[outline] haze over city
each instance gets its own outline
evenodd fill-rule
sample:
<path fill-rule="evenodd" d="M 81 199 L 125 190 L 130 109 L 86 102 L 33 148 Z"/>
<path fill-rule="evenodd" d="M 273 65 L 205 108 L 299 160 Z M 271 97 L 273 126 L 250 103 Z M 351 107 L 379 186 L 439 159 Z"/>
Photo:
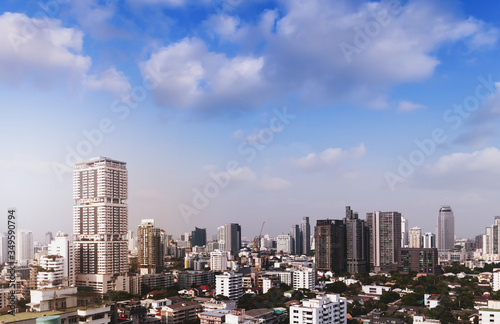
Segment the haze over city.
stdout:
<path fill-rule="evenodd" d="M 155 219 L 157 226 L 176 236 L 202 226 L 211 238 L 221 224 L 240 223 L 243 237 L 254 237 L 265 220 L 264 233 L 277 236 L 308 215 L 313 226 L 318 219 L 341 219 L 348 205 L 362 217 L 374 211 L 396 211 L 424 232 L 434 232 L 440 207 L 447 204 L 453 208 L 456 238 L 480 235 L 499 213 L 497 185 L 500 179 L 500 143 L 497 131 L 500 107 L 499 22 L 500 3 L 493 1 L 472 2 L 460 1 L 299 1 L 185 0 L 131 1 L 100 1 L 2 2 L 0 20 L 0 95 L 3 99 L 0 122 L 1 151 L 0 156 L 0 208 L 17 208 L 19 228 L 30 229 L 39 241 L 47 231 L 73 233 L 73 164 L 100 155 L 128 163 L 128 227 L 136 231 L 141 219 Z M 6 231 L 6 224 L 1 223 L 0 232 Z"/>

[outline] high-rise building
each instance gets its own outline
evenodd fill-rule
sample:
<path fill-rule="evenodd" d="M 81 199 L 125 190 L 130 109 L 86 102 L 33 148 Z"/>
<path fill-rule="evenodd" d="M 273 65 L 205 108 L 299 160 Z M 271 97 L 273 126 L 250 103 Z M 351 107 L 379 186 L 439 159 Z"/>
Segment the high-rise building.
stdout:
<path fill-rule="evenodd" d="M 441 267 L 438 262 L 438 252 L 436 248 L 401 248 L 401 254 L 399 268 L 398 270 L 404 273 L 414 272 L 423 273 L 436 276 L 441 275 Z"/>
<path fill-rule="evenodd" d="M 8 262 L 8 254 L 7 250 L 8 242 L 6 233 L 0 233 L 0 264 L 4 264 L 4 263 Z"/>
<path fill-rule="evenodd" d="M 17 231 L 16 242 L 16 257 L 18 265 L 24 266 L 28 265 L 32 263 L 34 258 L 34 248 L 33 235 L 32 231 L 21 229 Z"/>
<path fill-rule="evenodd" d="M 316 282 L 316 273 L 315 269 L 311 268 L 304 268 L 296 270 L 293 273 L 293 288 L 294 290 L 305 289 L 313 290 L 315 286 Z"/>
<path fill-rule="evenodd" d="M 418 227 L 414 227 L 410 229 L 409 234 L 409 248 L 421 248 L 422 246 L 422 238 L 421 229 Z"/>
<path fill-rule="evenodd" d="M 115 288 L 115 279 L 120 275 L 126 275 L 128 268 L 128 244 L 127 240 L 128 220 L 128 179 L 126 163 L 103 157 L 97 157 L 85 162 L 75 164 L 73 183 L 73 197 L 74 201 L 73 218 L 73 226 L 75 253 L 76 286 L 90 286 L 97 292 L 104 293 Z"/>
<path fill-rule="evenodd" d="M 303 217 L 303 219 L 300 228 L 302 242 L 301 245 L 301 253 L 306 255 L 311 252 L 309 251 L 311 250 L 310 245 L 310 237 L 311 235 L 310 230 L 309 217 Z"/>
<path fill-rule="evenodd" d="M 455 238 L 455 234 L 454 217 L 452 209 L 448 206 L 442 206 L 439 211 L 437 219 L 437 228 L 436 233 L 437 247 L 440 254 L 453 250 L 454 246 Z"/>
<path fill-rule="evenodd" d="M 201 228 L 195 227 L 195 229 L 191 234 L 191 245 L 192 247 L 197 246 L 205 246 L 206 244 L 206 230 L 205 228 Z"/>
<path fill-rule="evenodd" d="M 53 236 L 52 232 L 48 231 L 47 233 L 46 231 L 45 238 L 45 245 L 49 245 L 52 241 L 53 240 Z"/>
<path fill-rule="evenodd" d="M 224 249 L 220 250 L 231 252 L 234 257 L 238 256 L 241 246 L 241 225 L 234 223 L 229 223 L 224 225 Z M 221 248 L 221 246 L 218 247 Z"/>
<path fill-rule="evenodd" d="M 219 251 L 220 250 L 216 250 L 212 252 L 210 252 L 210 270 L 217 271 L 226 271 L 228 267 L 228 257 L 227 252 Z"/>
<path fill-rule="evenodd" d="M 164 261 L 163 259 L 164 255 L 163 245 L 161 241 L 161 229 L 156 227 L 155 226 L 154 219 L 143 219 L 137 231 L 138 251 L 138 263 L 141 275 L 144 274 L 151 274 L 160 273 L 163 271 Z"/>
<path fill-rule="evenodd" d="M 299 225 L 295 224 L 296 225 L 292 225 L 290 236 L 291 236 L 291 253 L 294 254 L 298 255 L 302 255 L 302 244 L 301 231 Z"/>
<path fill-rule="evenodd" d="M 403 217 L 401 217 L 401 247 L 408 247 L 409 243 L 409 224 L 408 220 Z"/>
<path fill-rule="evenodd" d="M 376 211 L 372 213 L 367 213 L 366 221 L 369 228 L 370 236 L 370 248 L 371 254 L 370 263 L 373 270 L 379 271 L 387 267 L 393 266 L 399 262 L 401 246 L 401 214 L 397 212 L 386 212 Z"/>
<path fill-rule="evenodd" d="M 58 232 L 52 241 L 48 246 L 48 254 L 53 255 L 62 256 L 64 264 L 63 269 L 63 279 L 60 285 L 67 286 L 71 286 L 75 285 L 75 270 L 74 245 L 72 241 L 70 236 L 66 233 Z"/>
<path fill-rule="evenodd" d="M 369 241 L 369 230 L 365 223 L 365 221 L 358 218 L 358 213 L 353 212 L 349 205 L 346 208 L 346 217 L 343 219 L 346 227 L 346 248 L 347 268 L 347 272 L 352 273 L 363 273 L 369 271 L 369 260 L 370 256 Z"/>
<path fill-rule="evenodd" d="M 338 273 L 346 272 L 346 226 L 342 220 L 328 220 L 318 220 L 315 229 L 315 258 L 317 270 L 324 271 L 332 271 Z"/>
<path fill-rule="evenodd" d="M 435 248 L 436 246 L 435 238 L 435 234 L 428 232 L 429 233 L 424 233 L 422 237 L 423 244 L 423 248 Z"/>
<path fill-rule="evenodd" d="M 290 235 L 288 234 L 279 234 L 277 238 L 277 252 L 279 253 L 283 253 L 290 254 L 292 250 L 292 239 Z"/>
<path fill-rule="evenodd" d="M 500 239 L 499 241 L 500 233 L 500 216 L 495 216 L 493 225 L 487 228 L 484 236 L 483 237 L 483 254 L 488 255 L 495 255 L 500 253 Z"/>
<path fill-rule="evenodd" d="M 228 251 L 226 250 L 225 237 L 225 226 L 219 226 L 217 229 L 217 239 L 220 251 Z"/>

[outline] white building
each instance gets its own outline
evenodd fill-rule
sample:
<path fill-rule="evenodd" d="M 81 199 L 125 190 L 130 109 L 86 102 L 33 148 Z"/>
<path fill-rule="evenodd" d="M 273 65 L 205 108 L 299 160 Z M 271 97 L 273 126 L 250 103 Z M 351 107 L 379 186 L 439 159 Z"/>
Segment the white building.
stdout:
<path fill-rule="evenodd" d="M 302 268 L 302 269 L 294 271 L 293 274 L 293 289 L 295 290 L 303 288 L 304 289 L 310 289 L 310 290 L 314 289 L 316 281 L 316 272 L 314 269 L 310 268 Z"/>
<path fill-rule="evenodd" d="M 347 303 L 345 298 L 337 294 L 329 295 L 318 297 L 314 299 L 303 300 L 301 305 L 290 306 L 290 324 L 347 324 Z"/>
<path fill-rule="evenodd" d="M 79 323 L 92 324 L 106 324 L 111 322 L 111 307 L 109 306 L 99 308 L 83 309 L 77 309 L 77 314 L 79 319 Z"/>
<path fill-rule="evenodd" d="M 273 286 L 272 285 L 272 280 L 268 278 L 263 278 L 262 281 L 262 288 L 263 294 L 267 293 Z"/>
<path fill-rule="evenodd" d="M 437 307 L 439 304 L 440 306 L 441 299 L 441 295 L 437 294 L 424 294 L 424 306 L 425 306 L 430 309 Z"/>
<path fill-rule="evenodd" d="M 16 240 L 16 258 L 18 265 L 23 266 L 29 265 L 33 262 L 34 256 L 34 248 L 33 235 L 32 231 L 28 230 L 21 229 L 17 231 Z"/>
<path fill-rule="evenodd" d="M 413 323 L 428 324 L 439 324 L 441 323 L 440 320 L 432 319 L 426 319 L 425 316 L 421 316 L 413 315 Z"/>
<path fill-rule="evenodd" d="M 409 222 L 403 217 L 401 217 L 401 247 L 408 247 L 409 243 Z"/>
<path fill-rule="evenodd" d="M 60 286 L 67 282 L 62 282 L 65 280 L 64 275 L 65 261 L 63 257 L 59 255 L 46 255 L 40 257 L 39 261 L 39 265 L 42 269 L 38 271 L 37 276 L 37 287 L 40 288 Z"/>
<path fill-rule="evenodd" d="M 363 285 L 362 287 L 362 291 L 366 294 L 377 295 L 381 295 L 385 292 L 387 291 L 391 291 L 391 288 L 389 287 L 384 286 L 368 285 Z"/>
<path fill-rule="evenodd" d="M 277 238 L 277 251 L 278 253 L 283 252 L 281 253 L 286 253 L 290 254 L 292 250 L 292 243 L 291 236 L 288 234 L 279 234 Z"/>
<path fill-rule="evenodd" d="M 435 235 L 434 233 L 426 232 L 428 233 L 423 234 L 422 238 L 423 244 L 423 248 L 435 248 L 436 246 L 436 240 Z"/>
<path fill-rule="evenodd" d="M 228 267 L 228 252 L 217 250 L 216 250 L 210 253 L 210 269 L 214 271 L 226 271 Z"/>
<path fill-rule="evenodd" d="M 242 274 L 231 272 L 232 273 L 226 272 L 221 275 L 216 275 L 216 295 L 223 295 L 231 299 L 236 299 L 240 298 L 243 294 Z"/>
<path fill-rule="evenodd" d="M 71 308 L 77 306 L 77 296 L 76 298 L 77 288 L 75 287 L 65 287 L 60 289 L 56 288 L 48 289 L 39 289 L 30 291 L 31 302 L 27 305 L 31 307 L 31 311 L 35 311 L 40 312 L 48 311 L 54 308 L 54 299 L 56 299 L 56 308 Z"/>
<path fill-rule="evenodd" d="M 75 254 L 76 286 L 92 286 L 96 292 L 105 293 L 109 290 L 114 289 L 114 278 L 121 275 L 125 275 L 128 271 L 128 243 L 127 239 L 128 221 L 128 176 L 126 163 L 103 157 L 98 157 L 85 162 L 76 163 L 73 178 L 73 198 L 74 202 L 73 215 L 73 226 Z"/>
<path fill-rule="evenodd" d="M 479 309 L 479 322 L 480 324 L 493 323 L 500 323 L 500 301 L 493 300 L 489 300 L 488 303 L 488 307 Z"/>
<path fill-rule="evenodd" d="M 289 271 L 274 271 L 269 273 L 269 274 L 276 275 L 278 276 L 280 281 L 283 283 L 287 284 L 288 286 L 292 286 L 293 274 L 293 272 Z"/>
<path fill-rule="evenodd" d="M 493 291 L 497 291 L 500 290 L 500 268 L 497 268 L 493 269 L 492 281 L 492 285 Z"/>
<path fill-rule="evenodd" d="M 48 255 L 58 255 L 63 257 L 64 259 L 63 276 L 65 280 L 62 284 L 64 286 L 70 286 L 75 285 L 75 273 L 74 246 L 72 242 L 70 237 L 66 233 L 58 232 L 51 242 L 48 246 Z"/>

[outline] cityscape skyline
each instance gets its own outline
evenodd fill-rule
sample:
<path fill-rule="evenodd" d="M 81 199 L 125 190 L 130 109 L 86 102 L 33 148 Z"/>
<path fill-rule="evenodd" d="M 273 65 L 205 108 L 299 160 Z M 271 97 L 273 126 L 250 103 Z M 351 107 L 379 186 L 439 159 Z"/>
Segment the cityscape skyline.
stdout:
<path fill-rule="evenodd" d="M 129 176 L 129 229 L 134 229 L 144 215 L 156 219 L 156 225 L 174 234 L 205 227 L 209 238 L 216 232 L 213 224 L 241 223 L 244 236 L 252 238 L 265 220 L 264 234 L 278 235 L 307 216 L 310 220 L 342 218 L 345 205 L 355 206 L 360 215 L 379 210 L 395 210 L 424 232 L 435 232 L 435 211 L 442 205 L 454 206 L 457 237 L 472 237 L 482 232 L 498 214 L 496 184 L 500 179 L 499 95 L 500 79 L 499 51 L 500 23 L 496 14 L 500 9 L 498 1 L 380 1 L 223 1 L 128 1 L 52 1 L 50 7 L 41 2 L 4 1 L 0 7 L 0 48 L 0 94 L 4 100 L 0 125 L 3 149 L 0 153 L 0 209 L 17 208 L 18 227 L 33 230 L 36 241 L 43 242 L 43 232 L 72 231 L 72 172 L 74 164 L 100 155 L 127 162 Z M 49 218 L 56 218 L 59 228 L 50 228 Z"/>

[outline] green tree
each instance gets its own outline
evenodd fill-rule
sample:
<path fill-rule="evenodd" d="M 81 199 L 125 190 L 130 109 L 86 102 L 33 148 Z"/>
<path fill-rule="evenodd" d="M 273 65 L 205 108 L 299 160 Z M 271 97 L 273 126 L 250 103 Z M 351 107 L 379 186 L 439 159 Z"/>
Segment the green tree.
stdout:
<path fill-rule="evenodd" d="M 387 291 L 383 293 L 380 298 L 380 302 L 385 303 L 383 304 L 388 304 L 397 300 L 400 299 L 400 295 L 398 293 L 391 291 Z"/>
<path fill-rule="evenodd" d="M 329 284 L 328 283 L 325 287 L 325 291 L 328 293 L 335 293 L 340 294 L 344 293 L 347 289 L 347 287 L 345 283 L 340 281 L 336 281 L 336 282 Z"/>

